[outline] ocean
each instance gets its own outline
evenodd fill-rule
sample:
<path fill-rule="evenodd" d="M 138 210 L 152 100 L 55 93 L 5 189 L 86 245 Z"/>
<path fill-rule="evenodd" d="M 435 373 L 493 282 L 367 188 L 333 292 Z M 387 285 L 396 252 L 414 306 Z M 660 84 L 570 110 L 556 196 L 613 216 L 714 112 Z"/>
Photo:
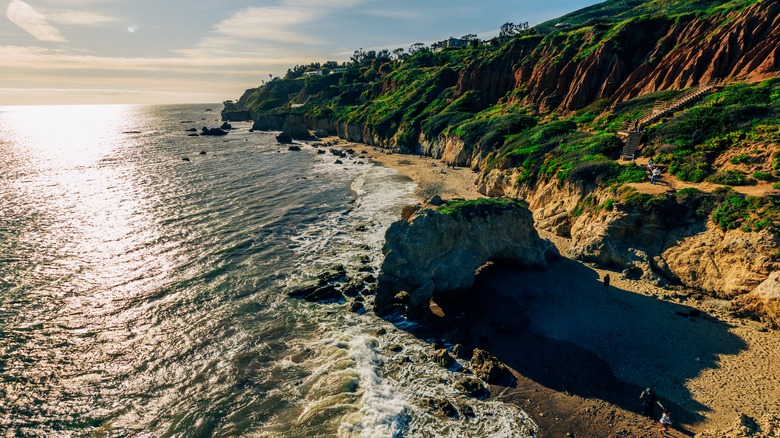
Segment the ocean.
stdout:
<path fill-rule="evenodd" d="M 531 436 L 535 428 L 523 411 L 498 399 L 476 400 L 459 393 L 453 384 L 458 375 L 432 362 L 431 344 L 408 333 L 406 321 L 386 321 L 369 312 L 354 314 L 342 303 L 320 304 L 289 298 L 287 292 L 314 281 L 319 273 L 342 264 L 350 276 L 367 267 L 377 272 L 381 264 L 384 232 L 407 204 L 414 203 L 412 182 L 393 171 L 353 157 L 341 163 L 305 144 L 296 152 L 276 143 L 274 133 L 249 132 L 250 123 L 233 123 L 234 130 L 224 137 L 188 136 L 187 128 L 218 127 L 221 104 L 162 106 L 52 106 L 0 107 L 0 416 L 0 430 L 7 436 L 103 436 L 398 437 Z M 433 397 L 472 407 L 475 416 L 445 417 L 433 412 L 425 401 Z"/>

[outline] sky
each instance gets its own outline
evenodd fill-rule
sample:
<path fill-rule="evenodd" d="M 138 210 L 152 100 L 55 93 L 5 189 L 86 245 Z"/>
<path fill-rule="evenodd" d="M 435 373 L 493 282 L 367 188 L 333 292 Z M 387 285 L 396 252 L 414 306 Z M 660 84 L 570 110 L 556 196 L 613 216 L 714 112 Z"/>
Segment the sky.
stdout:
<path fill-rule="evenodd" d="M 345 62 L 356 49 L 372 50 L 408 48 L 416 42 L 428 43 L 473 33 L 486 40 L 496 35 L 501 25 L 507 22 L 536 24 L 600 2 L 594 0 L 187 0 L 0 0 L 0 86 L 0 105 L 143 103 L 149 104 L 180 103 L 215 103 L 238 98 L 245 89 L 258 86 L 270 76 L 282 76 L 292 66 L 332 60 Z"/>

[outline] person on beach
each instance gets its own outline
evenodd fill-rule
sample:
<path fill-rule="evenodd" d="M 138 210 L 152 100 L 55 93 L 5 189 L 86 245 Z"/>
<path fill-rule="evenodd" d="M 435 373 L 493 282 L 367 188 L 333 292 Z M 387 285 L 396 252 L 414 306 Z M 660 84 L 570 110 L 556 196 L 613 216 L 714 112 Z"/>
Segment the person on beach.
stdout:
<path fill-rule="evenodd" d="M 663 406 L 656 395 L 653 391 L 652 388 L 648 387 L 641 393 L 639 398 L 642 404 L 643 408 L 643 414 L 649 418 L 654 418 L 655 416 L 654 407 L 657 403 L 662 410 L 665 410 Z"/>
<path fill-rule="evenodd" d="M 659 168 L 657 167 L 656 167 L 652 170 L 651 175 L 651 184 L 655 184 L 658 180 L 660 176 L 661 172 Z"/>
<path fill-rule="evenodd" d="M 609 274 L 606 274 L 603 279 L 603 288 L 605 289 L 609 287 L 610 283 L 610 278 Z"/>
<path fill-rule="evenodd" d="M 669 431 L 669 427 L 673 424 L 670 418 L 670 411 L 667 409 L 663 411 L 663 413 L 661 419 L 659 420 L 661 425 L 661 429 L 658 431 L 662 434 Z"/>

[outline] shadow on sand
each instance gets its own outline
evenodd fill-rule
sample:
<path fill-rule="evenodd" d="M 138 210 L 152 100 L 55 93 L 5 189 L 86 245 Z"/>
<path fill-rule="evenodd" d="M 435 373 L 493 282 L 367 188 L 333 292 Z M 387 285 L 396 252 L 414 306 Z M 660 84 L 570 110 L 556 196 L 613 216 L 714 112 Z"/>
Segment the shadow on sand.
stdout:
<path fill-rule="evenodd" d="M 689 307 L 613 287 L 604 288 L 596 271 L 565 258 L 549 270 L 542 271 L 493 266 L 480 272 L 472 289 L 459 299 L 447 301 L 444 296 L 434 297 L 443 314 L 430 322 L 408 329 L 422 339 L 442 339 L 451 344 L 459 343 L 469 348 L 479 347 L 487 350 L 522 376 L 550 389 L 590 399 L 602 400 L 631 412 L 641 412 L 639 395 L 646 386 L 652 386 L 664 405 L 672 410 L 677 432 L 693 436 L 684 426 L 693 425 L 703 420 L 708 408 L 693 398 L 684 383 L 705 370 L 718 367 L 718 356 L 737 354 L 746 347 L 743 341 L 729 332 L 729 325 Z"/>

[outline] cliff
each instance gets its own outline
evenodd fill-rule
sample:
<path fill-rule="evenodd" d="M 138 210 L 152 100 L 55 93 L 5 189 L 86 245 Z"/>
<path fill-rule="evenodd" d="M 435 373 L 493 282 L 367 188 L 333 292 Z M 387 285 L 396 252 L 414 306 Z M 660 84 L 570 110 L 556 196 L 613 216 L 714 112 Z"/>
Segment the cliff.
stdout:
<path fill-rule="evenodd" d="M 489 261 L 543 268 L 556 254 L 550 243 L 539 238 L 534 226 L 530 211 L 516 202 L 495 202 L 485 201 L 461 206 L 445 206 L 438 211 L 430 209 L 421 210 L 407 220 L 401 220 L 391 225 L 386 233 L 383 251 L 386 255 L 378 281 L 376 309 L 379 314 L 399 310 L 412 318 L 424 316 L 431 300 L 436 295 L 447 295 L 452 296 L 469 289 L 473 284 L 476 270 Z"/>
<path fill-rule="evenodd" d="M 643 168 L 618 160 L 623 144 L 617 134 L 643 116 L 653 113 L 655 105 L 687 95 L 683 90 L 717 79 L 726 79 L 725 86 L 713 88 L 644 126 L 639 152 L 661 164 L 669 176 L 692 184 L 707 183 L 731 186 L 762 183 L 780 189 L 780 94 L 780 0 L 749 0 L 680 2 L 610 0 L 568 15 L 511 38 L 497 39 L 495 44 L 459 50 L 432 51 L 425 49 L 396 58 L 378 52 L 353 61 L 343 74 L 292 80 L 275 80 L 245 93 L 238 102 L 226 106 L 225 117 L 250 116 L 256 129 L 283 130 L 301 138 L 320 128 L 350 141 L 437 158 L 450 165 L 467 166 L 479 172 L 476 183 L 481 193 L 491 197 L 508 196 L 526 200 L 538 227 L 572 239 L 570 257 L 624 270 L 625 275 L 665 284 L 682 284 L 722 298 L 753 297 L 741 307 L 772 321 L 772 294 L 764 293 L 770 273 L 780 267 L 780 202 L 772 196 L 748 196 L 723 189 L 705 193 L 693 189 L 654 195 L 632 192 L 628 185 L 647 181 Z M 419 290 L 420 301 L 439 288 L 432 279 L 399 288 Z M 558 21 L 570 24 L 561 28 L 553 27 Z M 460 279 L 457 287 L 469 284 L 468 279 Z"/>
<path fill-rule="evenodd" d="M 663 90 L 680 90 L 718 78 L 733 78 L 754 81 L 776 76 L 780 71 L 780 1 L 732 1 L 708 10 L 668 16 L 659 11 L 637 8 L 634 16 L 624 11 L 619 19 L 602 16 L 583 25 L 546 34 L 533 34 L 512 39 L 498 49 L 484 50 L 477 56 L 460 56 L 468 53 L 420 53 L 388 74 L 373 73 L 381 80 L 369 82 L 365 73 L 349 82 L 333 77 L 273 81 L 263 87 L 249 90 L 226 114 L 227 119 L 237 117 L 249 110 L 255 120 L 257 113 L 274 112 L 286 115 L 298 113 L 292 106 L 306 104 L 306 119 L 299 119 L 300 125 L 314 130 L 315 120 L 324 114 L 338 122 L 362 125 L 352 137 L 354 141 L 404 147 L 418 144 L 422 124 L 455 108 L 430 108 L 445 90 L 451 90 L 451 100 L 460 101 L 457 109 L 472 113 L 505 102 L 532 106 L 542 111 L 572 112 L 601 101 L 614 105 L 642 95 Z M 392 110 L 371 104 L 375 100 L 390 101 Z M 258 129 L 277 129 L 280 123 L 259 123 Z M 418 81 L 417 69 L 427 69 L 427 80 Z M 415 95 L 412 101 L 396 100 L 396 94 Z M 361 108 L 356 111 L 347 107 L 356 104 Z"/>

